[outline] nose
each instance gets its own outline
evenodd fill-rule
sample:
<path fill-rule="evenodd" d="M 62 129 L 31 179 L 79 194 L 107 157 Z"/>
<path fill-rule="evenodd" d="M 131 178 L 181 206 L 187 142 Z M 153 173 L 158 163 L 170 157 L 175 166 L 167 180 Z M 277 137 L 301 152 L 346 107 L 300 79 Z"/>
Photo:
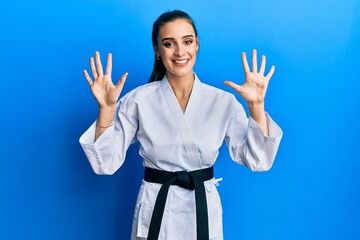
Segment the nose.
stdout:
<path fill-rule="evenodd" d="M 178 45 L 177 46 L 174 53 L 176 56 L 182 56 L 184 55 L 186 51 L 185 50 L 185 46 L 184 46 L 180 44 Z"/>

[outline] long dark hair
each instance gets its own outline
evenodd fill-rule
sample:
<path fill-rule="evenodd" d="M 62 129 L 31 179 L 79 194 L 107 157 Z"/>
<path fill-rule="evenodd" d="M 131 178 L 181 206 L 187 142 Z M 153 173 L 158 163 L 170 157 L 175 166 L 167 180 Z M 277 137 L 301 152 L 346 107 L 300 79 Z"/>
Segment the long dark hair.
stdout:
<path fill-rule="evenodd" d="M 158 35 L 161 27 L 165 25 L 166 23 L 177 20 L 178 19 L 184 19 L 188 21 L 192 26 L 194 30 L 195 34 L 195 37 L 198 37 L 198 33 L 195 25 L 194 22 L 188 14 L 182 11 L 178 10 L 174 10 L 172 11 L 166 12 L 159 16 L 157 20 L 155 21 L 153 25 L 152 36 L 152 42 L 153 46 L 157 46 L 158 44 Z M 161 59 L 158 60 L 155 54 L 154 66 L 149 81 L 150 82 L 161 80 L 165 75 L 166 73 L 166 69 Z"/>

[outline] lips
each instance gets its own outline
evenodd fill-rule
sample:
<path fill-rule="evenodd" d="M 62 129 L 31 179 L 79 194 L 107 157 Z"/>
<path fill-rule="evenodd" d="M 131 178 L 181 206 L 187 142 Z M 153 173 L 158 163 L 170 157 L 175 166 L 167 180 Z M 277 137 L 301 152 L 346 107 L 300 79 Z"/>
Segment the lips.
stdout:
<path fill-rule="evenodd" d="M 177 64 L 184 64 L 188 62 L 190 60 L 188 59 L 180 59 L 182 60 L 178 59 L 180 60 L 172 60 Z"/>

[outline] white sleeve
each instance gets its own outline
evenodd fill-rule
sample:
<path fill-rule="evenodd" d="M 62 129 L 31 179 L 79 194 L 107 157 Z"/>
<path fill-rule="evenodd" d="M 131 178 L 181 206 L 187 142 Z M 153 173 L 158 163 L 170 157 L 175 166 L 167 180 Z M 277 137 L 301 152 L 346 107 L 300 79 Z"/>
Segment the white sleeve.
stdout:
<path fill-rule="evenodd" d="M 125 160 L 126 152 L 130 144 L 136 141 L 136 134 L 138 127 L 138 123 L 137 119 L 129 115 L 125 110 L 121 101 L 118 102 L 117 109 L 117 114 L 115 115 L 114 124 L 105 130 L 94 143 L 96 127 L 96 121 L 90 127 L 80 138 L 80 143 L 89 161 L 92 168 L 96 174 L 103 175 L 111 175 L 119 169 Z"/>
<path fill-rule="evenodd" d="M 261 128 L 251 117 L 247 118 L 244 110 L 240 103 L 237 103 L 235 116 L 230 121 L 228 131 L 225 140 L 229 150 L 231 158 L 236 162 L 249 168 L 253 171 L 268 171 L 272 166 L 281 140 L 283 133 L 280 127 L 272 120 L 270 116 L 266 113 L 266 117 L 269 130 L 269 136 L 266 136 Z"/>

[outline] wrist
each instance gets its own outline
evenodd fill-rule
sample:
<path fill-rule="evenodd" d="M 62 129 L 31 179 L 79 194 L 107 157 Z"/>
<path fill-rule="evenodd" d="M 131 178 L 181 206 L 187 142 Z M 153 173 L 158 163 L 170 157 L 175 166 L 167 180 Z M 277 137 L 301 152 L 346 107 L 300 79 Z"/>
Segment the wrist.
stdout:
<path fill-rule="evenodd" d="M 260 111 L 264 111 L 265 107 L 264 106 L 264 102 L 260 102 L 262 103 L 248 103 L 249 112 L 250 111 L 256 111 L 256 112 Z"/>
<path fill-rule="evenodd" d="M 105 128 L 107 128 L 109 126 L 111 126 L 114 120 L 115 110 L 116 112 L 116 106 L 109 106 L 105 107 L 99 107 L 99 113 L 97 121 L 97 126 L 102 126 Z"/>
<path fill-rule="evenodd" d="M 99 114 L 101 113 L 110 114 L 114 114 L 114 113 L 116 109 L 116 104 L 112 105 L 108 105 L 104 106 L 99 105 Z"/>
<path fill-rule="evenodd" d="M 256 120 L 259 119 L 263 118 L 265 115 L 265 110 L 264 103 L 248 103 L 248 107 L 249 111 L 251 117 Z"/>
<path fill-rule="evenodd" d="M 113 121 L 108 125 L 104 126 L 100 125 L 98 119 L 96 122 L 96 127 L 104 129 L 106 129 L 110 127 L 114 124 L 114 121 Z"/>
<path fill-rule="evenodd" d="M 266 115 L 264 105 L 264 103 L 254 104 L 250 103 L 252 104 L 248 104 L 250 115 L 255 122 L 260 126 L 263 131 L 265 136 L 269 136 L 269 131 L 267 123 Z"/>

